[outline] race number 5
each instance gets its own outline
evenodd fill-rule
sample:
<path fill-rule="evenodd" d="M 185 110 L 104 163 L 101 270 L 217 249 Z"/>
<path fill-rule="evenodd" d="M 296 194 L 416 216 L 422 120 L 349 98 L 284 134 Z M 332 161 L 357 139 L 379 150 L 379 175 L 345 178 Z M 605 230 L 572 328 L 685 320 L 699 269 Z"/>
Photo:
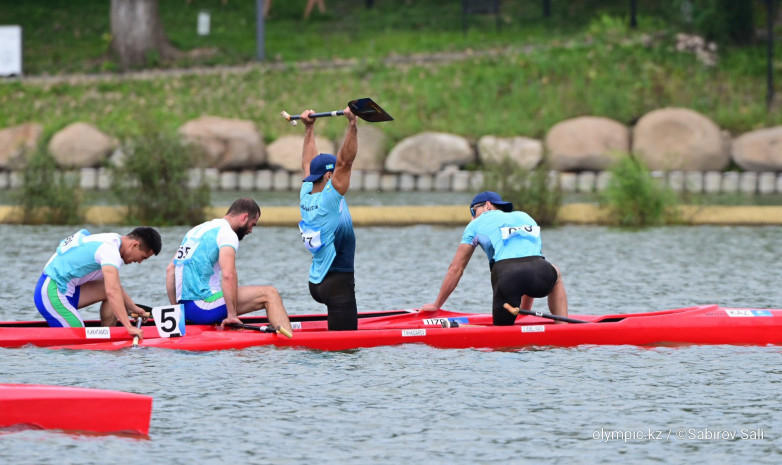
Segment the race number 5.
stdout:
<path fill-rule="evenodd" d="M 151 311 L 152 315 L 160 337 L 177 337 L 186 335 L 185 326 L 184 310 L 181 305 L 163 306 L 153 307 Z"/>

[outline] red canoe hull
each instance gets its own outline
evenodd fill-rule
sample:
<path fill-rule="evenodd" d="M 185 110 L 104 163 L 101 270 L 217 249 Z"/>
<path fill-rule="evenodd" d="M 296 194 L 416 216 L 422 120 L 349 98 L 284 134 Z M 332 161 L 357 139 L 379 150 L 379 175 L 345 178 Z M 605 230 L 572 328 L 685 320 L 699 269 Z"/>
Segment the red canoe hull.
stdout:
<path fill-rule="evenodd" d="M 589 324 L 556 324 L 548 319 L 536 317 L 519 317 L 515 326 L 501 327 L 490 326 L 492 316 L 485 314 L 466 314 L 441 310 L 433 314 L 416 312 L 362 319 L 358 331 L 327 332 L 324 321 L 300 321 L 292 339 L 279 335 L 246 330 L 224 330 L 214 326 L 188 325 L 186 336 L 178 338 L 160 338 L 153 335 L 154 327 L 144 328 L 150 331 L 140 346 L 195 351 L 238 349 L 256 346 L 292 347 L 331 351 L 415 343 L 441 348 L 509 349 L 536 346 L 621 345 L 656 346 L 697 344 L 768 345 L 782 344 L 782 310 L 724 308 L 712 305 L 637 314 L 596 315 L 570 315 L 571 318 L 585 320 Z M 126 332 L 124 338 L 102 342 L 79 340 L 50 347 L 60 349 L 116 350 L 132 346 Z M 442 327 L 438 322 L 446 319 L 455 319 L 461 324 L 457 327 Z M 0 346 L 4 342 L 0 330 Z"/>
<path fill-rule="evenodd" d="M 78 432 L 103 433 L 124 433 L 147 436 L 149 432 L 150 419 L 153 399 L 149 396 L 115 391 L 83 388 L 41 385 L 10 384 L 0 384 L 0 427 L 20 426 L 41 429 L 54 429 Z"/>

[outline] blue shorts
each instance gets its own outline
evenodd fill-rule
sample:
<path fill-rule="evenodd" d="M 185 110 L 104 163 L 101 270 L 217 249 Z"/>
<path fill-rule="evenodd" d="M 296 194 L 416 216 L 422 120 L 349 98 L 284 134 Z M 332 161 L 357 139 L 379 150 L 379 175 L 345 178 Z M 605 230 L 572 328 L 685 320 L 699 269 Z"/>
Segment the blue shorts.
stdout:
<path fill-rule="evenodd" d="M 80 293 L 80 286 L 76 287 L 73 295 L 67 296 L 59 291 L 56 283 L 43 272 L 35 288 L 34 299 L 35 305 L 39 312 L 44 317 L 51 327 L 84 327 L 84 323 L 78 310 L 78 305 Z"/>
<path fill-rule="evenodd" d="M 222 291 L 214 294 L 208 298 L 203 300 L 182 300 L 180 304 L 183 304 L 187 323 L 196 324 L 213 324 L 222 322 L 227 316 L 227 309 Z"/>

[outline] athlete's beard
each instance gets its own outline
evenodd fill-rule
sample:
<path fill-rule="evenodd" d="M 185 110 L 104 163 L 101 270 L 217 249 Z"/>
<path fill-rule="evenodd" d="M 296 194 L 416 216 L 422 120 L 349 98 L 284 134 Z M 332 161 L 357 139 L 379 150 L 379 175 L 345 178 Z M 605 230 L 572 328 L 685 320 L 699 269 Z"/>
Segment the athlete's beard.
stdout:
<path fill-rule="evenodd" d="M 237 235 L 239 241 L 240 241 L 247 235 L 249 231 L 248 222 L 244 225 L 239 227 L 235 232 Z"/>

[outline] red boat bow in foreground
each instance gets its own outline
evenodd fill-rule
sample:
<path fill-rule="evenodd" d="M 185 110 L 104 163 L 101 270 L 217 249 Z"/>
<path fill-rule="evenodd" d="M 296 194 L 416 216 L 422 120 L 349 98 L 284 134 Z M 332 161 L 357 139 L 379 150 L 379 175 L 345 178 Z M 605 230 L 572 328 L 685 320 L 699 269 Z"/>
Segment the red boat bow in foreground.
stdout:
<path fill-rule="evenodd" d="M 106 433 L 126 433 L 147 436 L 149 431 L 150 420 L 153 398 L 148 396 L 108 390 L 42 385 L 12 384 L 0 384 L 0 427 L 28 427 L 44 429 L 56 429 L 77 432 Z"/>
<path fill-rule="evenodd" d="M 359 329 L 355 331 L 326 332 L 326 315 L 291 315 L 294 331 L 293 338 L 245 329 L 223 329 L 217 326 L 188 325 L 184 337 L 162 337 L 151 321 L 143 326 L 144 338 L 139 346 L 196 351 L 235 349 L 265 345 L 323 350 L 342 350 L 411 343 L 424 344 L 440 348 L 470 348 L 501 349 L 534 346 L 621 345 L 657 346 L 664 345 L 706 344 L 760 345 L 782 344 L 782 309 L 725 308 L 714 305 L 708 305 L 637 314 L 588 315 L 569 315 L 574 319 L 583 320 L 588 324 L 556 324 L 550 319 L 533 316 L 518 317 L 514 326 L 502 327 L 491 326 L 491 314 L 460 313 L 442 310 L 433 313 L 399 310 L 359 314 Z M 0 347 L 16 347 L 32 345 L 61 349 L 117 350 L 129 347 L 133 344 L 122 327 L 50 328 L 39 322 L 0 323 Z M 242 318 L 248 324 L 263 325 L 268 322 L 262 317 Z"/>

